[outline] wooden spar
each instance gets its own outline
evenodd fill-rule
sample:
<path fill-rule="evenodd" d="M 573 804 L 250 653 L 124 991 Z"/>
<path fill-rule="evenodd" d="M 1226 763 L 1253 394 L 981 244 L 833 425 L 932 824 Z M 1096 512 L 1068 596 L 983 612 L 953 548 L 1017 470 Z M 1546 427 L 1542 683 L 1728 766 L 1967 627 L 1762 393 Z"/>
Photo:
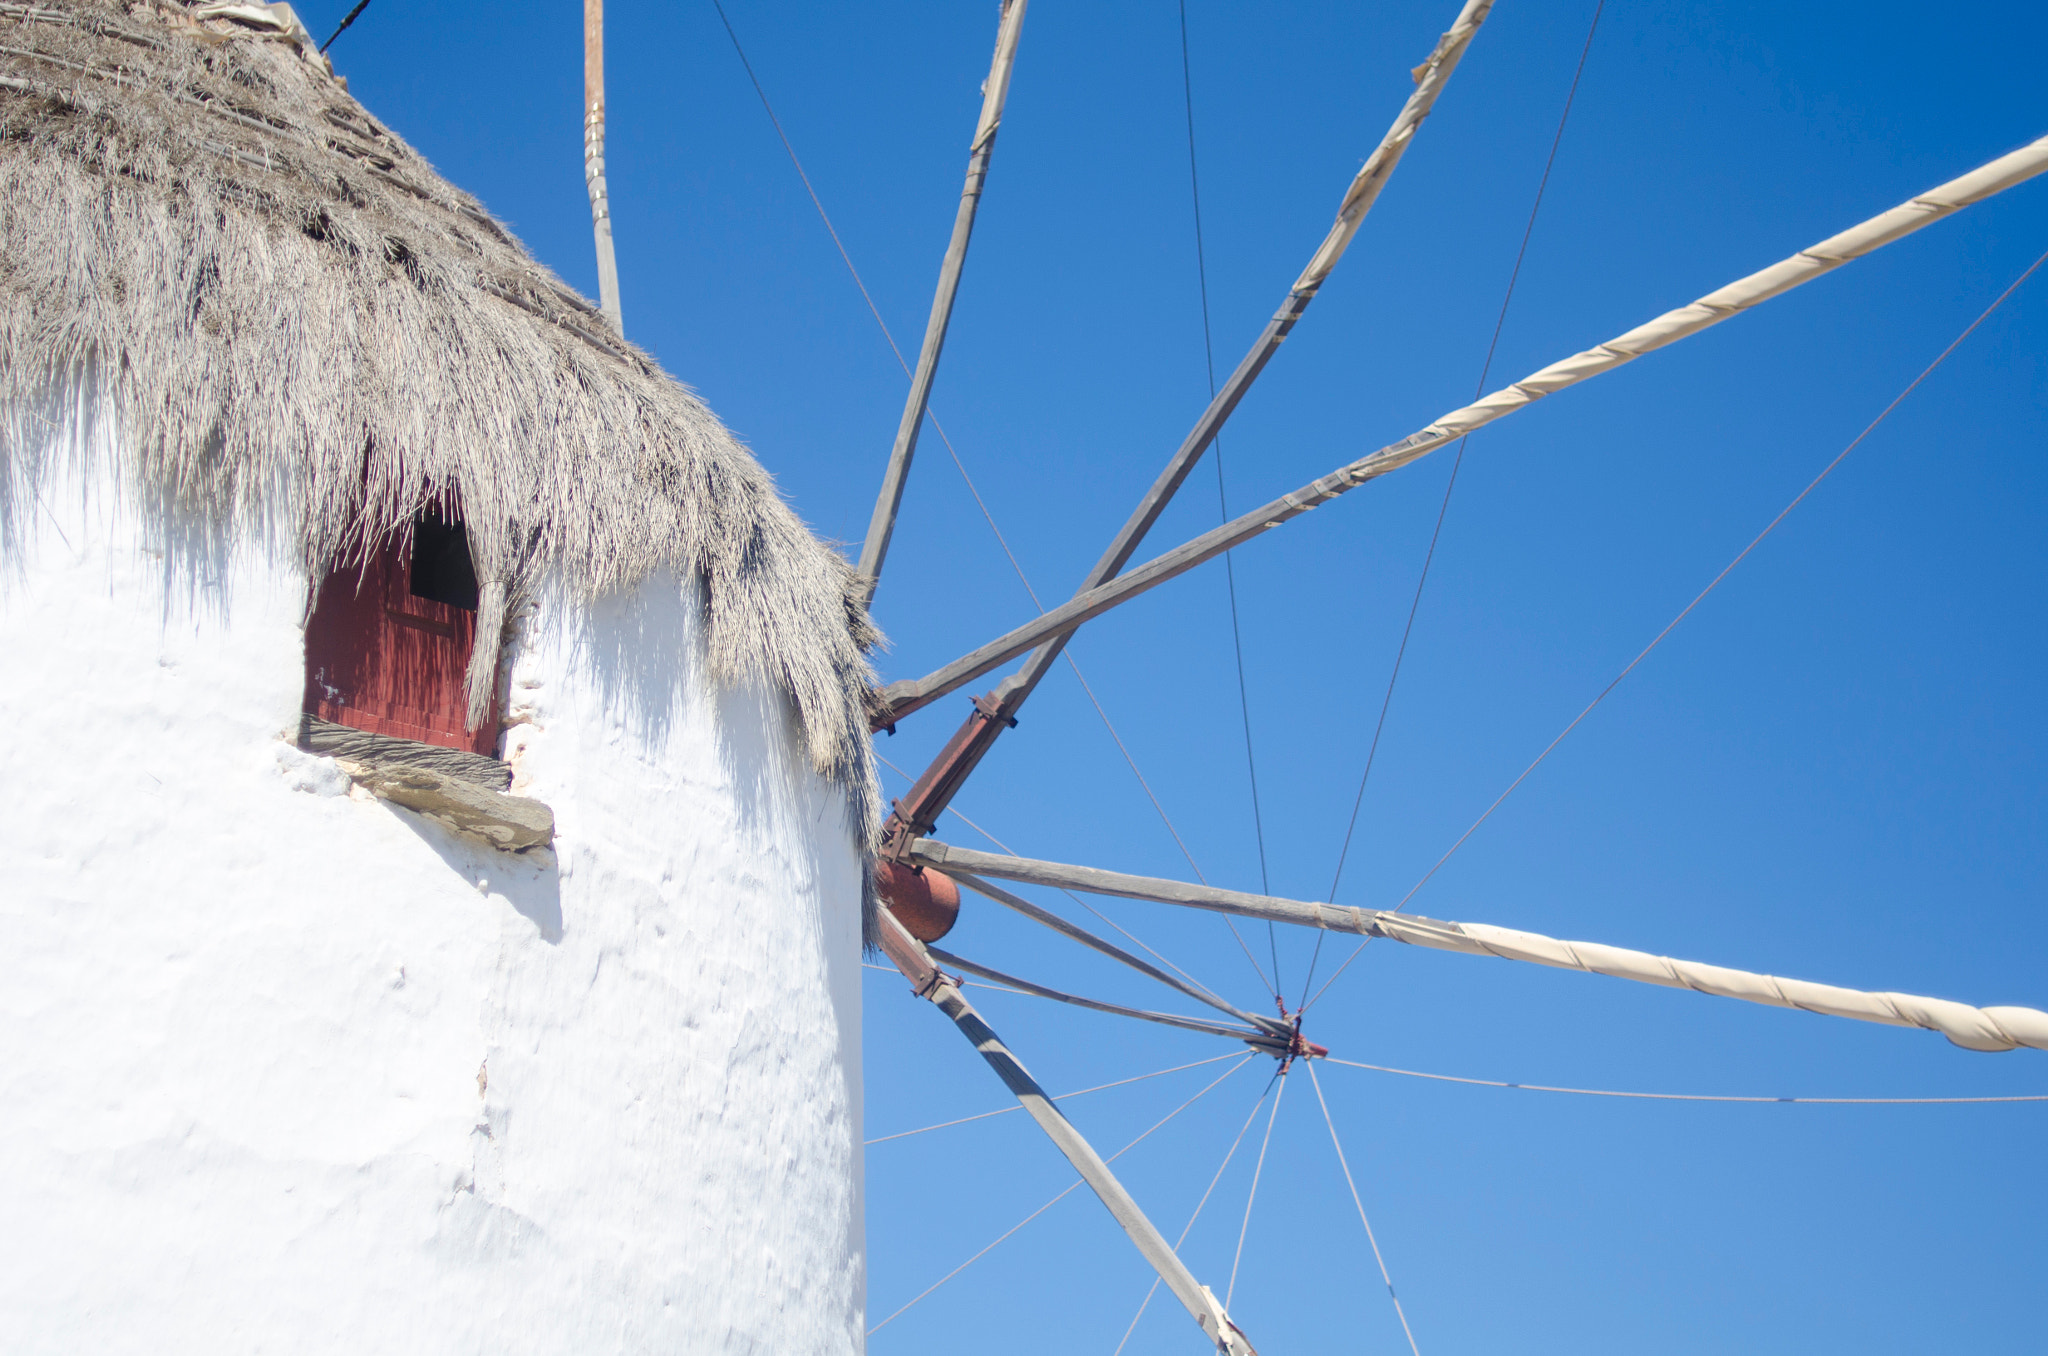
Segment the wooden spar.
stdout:
<path fill-rule="evenodd" d="M 1113 1015 L 1131 1017 L 1177 1028 L 1244 1041 L 1275 1055 L 1285 1055 L 1292 1032 L 1277 1036 L 1249 1027 L 1242 1027 L 1155 1011 L 1137 1009 L 1084 997 L 1048 987 L 972 961 L 932 944 L 927 944 L 928 953 L 943 964 L 1001 985 L 1012 987 L 1024 993 Z"/>
<path fill-rule="evenodd" d="M 601 308 L 616 332 L 623 336 L 617 270 L 613 243 L 604 165 L 605 111 L 603 60 L 603 0 L 584 0 L 585 132 L 584 146 L 586 185 L 590 201 L 599 277 Z"/>
<path fill-rule="evenodd" d="M 892 684 L 881 691 L 892 722 L 1036 646 L 1042 655 L 1091 618 L 1351 489 L 1404 466 L 1465 435 L 1553 393 L 1711 327 L 1962 209 L 2048 170 L 2048 136 L 1713 293 L 1442 416 L 1428 426 L 1091 589 L 921 679 Z"/>
<path fill-rule="evenodd" d="M 1427 60 L 1413 71 L 1416 87 L 1384 137 L 1354 177 L 1340 205 L 1336 220 L 1258 340 L 1212 399 L 1166 467 L 1082 585 L 1082 595 L 1103 585 L 1120 571 L 1330 275 L 1393 172 L 1492 7 L 1493 0 L 1466 0 L 1451 29 L 1441 37 Z M 982 704 L 899 805 L 888 830 L 891 843 L 933 828 L 944 808 L 1047 673 L 1064 648 L 1066 631 L 1046 631 L 1042 648 Z M 953 689 L 948 687 L 893 709 L 876 729 Z M 992 663 L 1002 663 L 1022 651 L 1010 650 Z"/>
<path fill-rule="evenodd" d="M 993 855 L 920 838 L 912 847 L 910 859 L 948 872 L 977 871 L 1007 879 L 1184 906 L 1380 938 L 1433 949 L 1523 961 L 1818 1014 L 1937 1031 L 1962 1048 L 1992 1052 L 2024 1047 L 2048 1050 L 2048 1012 L 2017 1006 L 1977 1007 L 1958 1002 L 1895 992 L 1871 992 L 1720 967 L 1591 942 L 1562 940 L 1486 924 L 1449 922 L 1400 913 L 1288 900 L 1076 866 Z"/>
<path fill-rule="evenodd" d="M 1273 1036 L 1284 1038 L 1292 1034 L 1290 1025 L 1272 1017 L 1255 1015 L 1238 1008 L 1210 992 L 1168 973 L 1057 915 L 956 867 L 945 872 L 950 879 L 1092 949 L 1121 962 L 1198 1001 L 1253 1025 Z M 928 840 L 919 840 L 915 848 L 922 848 Z"/>
<path fill-rule="evenodd" d="M 1156 1272 L 1221 1351 L 1233 1356 L 1258 1356 L 1209 1289 L 1198 1282 L 1097 1153 L 947 977 L 932 962 L 929 954 L 884 907 L 877 914 L 882 947 L 920 996 L 926 997 L 950 1018 L 1089 1185 Z"/>
<path fill-rule="evenodd" d="M 983 87 L 984 103 L 970 150 L 970 161 L 948 248 L 943 258 L 931 312 L 899 427 L 857 568 L 865 602 L 871 599 L 880 575 L 923 422 L 1006 101 L 1028 0 L 1004 0 L 992 66 Z"/>
<path fill-rule="evenodd" d="M 935 867 L 964 884 L 977 875 L 1110 896 L 1189 906 L 1219 912 L 1305 926 L 1373 935 L 1380 911 L 1291 900 L 1079 866 L 1000 855 L 954 846 L 927 837 L 912 843 L 908 859 L 919 865 Z"/>

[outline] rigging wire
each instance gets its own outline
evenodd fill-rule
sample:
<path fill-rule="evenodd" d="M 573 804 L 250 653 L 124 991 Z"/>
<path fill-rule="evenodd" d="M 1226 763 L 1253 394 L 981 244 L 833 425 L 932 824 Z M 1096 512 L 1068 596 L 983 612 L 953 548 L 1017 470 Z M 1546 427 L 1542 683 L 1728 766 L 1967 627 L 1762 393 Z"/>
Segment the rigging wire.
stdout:
<path fill-rule="evenodd" d="M 1780 523 L 1815 491 L 1936 369 L 2048 260 L 2045 252 L 2002 292 L 1839 453 L 1628 663 L 1512 782 L 1394 907 L 1397 912 L 1426 884 L 1492 814 L 1581 722 L 1778 527 Z"/>
<path fill-rule="evenodd" d="M 1412 1356 L 1419 1356 L 1419 1351 L 1404 1309 L 1394 1288 L 1375 1235 L 1365 1211 L 1317 1076 L 1311 1063 L 1309 1067 L 1310 1078 L 1348 1186 L 1379 1270 L 1410 1346 Z"/>
<path fill-rule="evenodd" d="M 1049 1096 L 1054 1103 L 1100 1091 L 1128 1085 L 1242 1056 L 1238 1051 L 1075 1091 Z M 865 1147 L 965 1124 L 1022 1110 L 1021 1103 L 999 1109 L 863 1141 Z M 896 973 L 894 967 L 873 966 L 874 968 Z"/>
<path fill-rule="evenodd" d="M 1470 436 L 1458 441 L 1456 452 L 1388 682 L 1334 872 L 1328 902 L 1334 903 L 1399 676 Z M 1475 390 L 1474 400 L 1482 397 L 1534 229 L 1606 2 L 1598 0 L 1589 26 L 1518 249 Z M 1303 988 L 1300 1006 L 1305 1009 L 1324 937 L 1319 933 Z M 1354 949 L 1353 958 L 1367 944 L 1363 941 Z"/>
<path fill-rule="evenodd" d="M 712 1 L 736 53 L 791 162 L 843 262 L 906 378 L 913 373 L 830 219 L 746 55 L 720 0 Z M 1100 702 L 1070 652 L 1063 655 L 1131 771 L 1191 869 L 1204 884 L 1208 880 Z M 928 405 L 925 414 L 1033 605 L 1042 615 L 1045 609 L 934 410 Z M 1278 984 L 1268 980 L 1239 936 L 1238 940 L 1271 994 L 1278 996 Z M 1225 918 L 1235 936 L 1236 924 Z"/>
<path fill-rule="evenodd" d="M 1391 910 L 1397 913 L 1431 880 L 1472 835 L 1590 713 L 1660 645 L 1780 524 L 1795 509 L 1923 383 L 2048 260 L 2048 253 L 2041 254 L 2002 292 L 1846 446 L 1618 673 L 1502 792 Z M 1365 947 L 1362 942 L 1305 1006 L 1313 1006 Z"/>
<path fill-rule="evenodd" d="M 1177 1255 L 1225 1172 L 1262 1106 L 1278 1080 L 1277 1071 L 1255 1102 L 1219 1166 L 1173 1246 Z M 1155 1276 L 1143 1301 L 1112 1356 L 1120 1356 L 1161 1283 L 1161 1279 Z"/>
<path fill-rule="evenodd" d="M 872 1336 L 1062 1200 L 1086 1183 L 1078 1178 L 1057 1195 L 868 1330 L 864 1336 Z M 1246 1054 L 1214 1080 L 1114 1153 L 1104 1159 L 1104 1163 L 1112 1163 L 1180 1114 L 1255 1058 L 1256 1054 Z"/>
<path fill-rule="evenodd" d="M 1227 1311 L 1232 1301 L 1251 1216 L 1279 1109 L 1284 1096 L 1285 1078 L 1291 1061 L 1283 1060 L 1275 1074 L 1275 1089 L 1272 1106 L 1248 1193 L 1223 1307 Z"/>
<path fill-rule="evenodd" d="M 1216 392 L 1211 319 L 1206 280 L 1205 248 L 1202 225 L 1186 3 L 1179 0 L 1179 26 L 1194 235 L 1208 394 L 1213 402 Z M 1223 555 L 1252 812 L 1261 878 L 1261 894 L 1271 894 L 1255 759 L 1232 551 Z M 1216 474 L 1220 521 L 1229 522 L 1221 431 L 1212 440 L 1210 450 Z M 1275 925 L 1268 919 L 1267 926 L 1275 998 L 1279 996 L 1281 981 Z"/>
<path fill-rule="evenodd" d="M 1691 1094 L 1601 1090 L 1470 1078 L 1424 1072 L 1332 1058 L 1329 1063 L 1390 1074 L 1458 1084 L 1542 1092 L 1615 1098 L 1695 1102 L 1768 1103 L 1823 1105 L 1941 1105 L 2040 1102 L 2048 1102 L 2048 1094 L 1950 1097 L 1799 1097 Z"/>

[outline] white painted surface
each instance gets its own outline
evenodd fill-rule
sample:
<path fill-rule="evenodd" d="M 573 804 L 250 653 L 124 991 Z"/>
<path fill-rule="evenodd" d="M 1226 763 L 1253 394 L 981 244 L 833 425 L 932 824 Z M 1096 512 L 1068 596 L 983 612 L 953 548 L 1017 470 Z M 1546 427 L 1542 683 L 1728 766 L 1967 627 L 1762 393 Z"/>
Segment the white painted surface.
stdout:
<path fill-rule="evenodd" d="M 707 694 L 694 664 L 696 603 L 670 578 L 590 612 L 549 599 L 530 620 L 513 666 L 517 784 L 556 809 L 559 862 L 502 856 L 354 791 L 335 767 L 280 743 L 300 705 L 302 577 L 262 548 L 164 550 L 98 473 L 63 478 L 17 508 L 0 559 L 0 1346 L 10 1352 L 857 1352 L 862 1345 L 857 865 L 838 794 L 808 771 L 766 693 Z"/>

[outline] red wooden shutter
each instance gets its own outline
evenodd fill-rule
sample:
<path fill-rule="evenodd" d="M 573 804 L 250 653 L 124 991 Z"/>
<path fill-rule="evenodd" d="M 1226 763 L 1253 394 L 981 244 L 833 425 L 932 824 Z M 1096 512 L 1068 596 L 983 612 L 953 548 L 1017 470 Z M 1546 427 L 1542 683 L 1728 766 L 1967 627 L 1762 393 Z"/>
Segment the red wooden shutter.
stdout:
<path fill-rule="evenodd" d="M 414 533 L 388 539 L 361 571 L 337 570 L 324 580 L 306 630 L 306 682 L 304 711 L 324 719 L 367 731 L 494 756 L 498 732 L 496 719 L 489 719 L 474 733 L 467 732 L 465 677 L 475 635 L 476 611 L 414 594 Z M 421 528 L 430 528 L 436 519 L 423 515 Z"/>

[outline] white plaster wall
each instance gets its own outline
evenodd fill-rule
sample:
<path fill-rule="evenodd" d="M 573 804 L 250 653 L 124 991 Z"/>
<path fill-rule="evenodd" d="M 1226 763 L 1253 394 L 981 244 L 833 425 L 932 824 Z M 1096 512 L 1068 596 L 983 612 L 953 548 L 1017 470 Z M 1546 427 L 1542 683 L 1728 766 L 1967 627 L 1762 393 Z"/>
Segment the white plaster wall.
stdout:
<path fill-rule="evenodd" d="M 696 602 L 671 578 L 591 612 L 543 598 L 511 667 L 518 787 L 556 809 L 557 855 L 502 856 L 350 788 L 336 767 L 285 745 L 300 700 L 303 579 L 262 548 L 173 547 L 121 504 L 99 461 L 17 508 L 0 556 L 0 1345 L 7 1352 L 401 1353 L 856 1352 L 863 1346 L 857 872 L 840 796 L 801 765 L 777 701 L 763 693 L 709 694 L 695 662 Z"/>

